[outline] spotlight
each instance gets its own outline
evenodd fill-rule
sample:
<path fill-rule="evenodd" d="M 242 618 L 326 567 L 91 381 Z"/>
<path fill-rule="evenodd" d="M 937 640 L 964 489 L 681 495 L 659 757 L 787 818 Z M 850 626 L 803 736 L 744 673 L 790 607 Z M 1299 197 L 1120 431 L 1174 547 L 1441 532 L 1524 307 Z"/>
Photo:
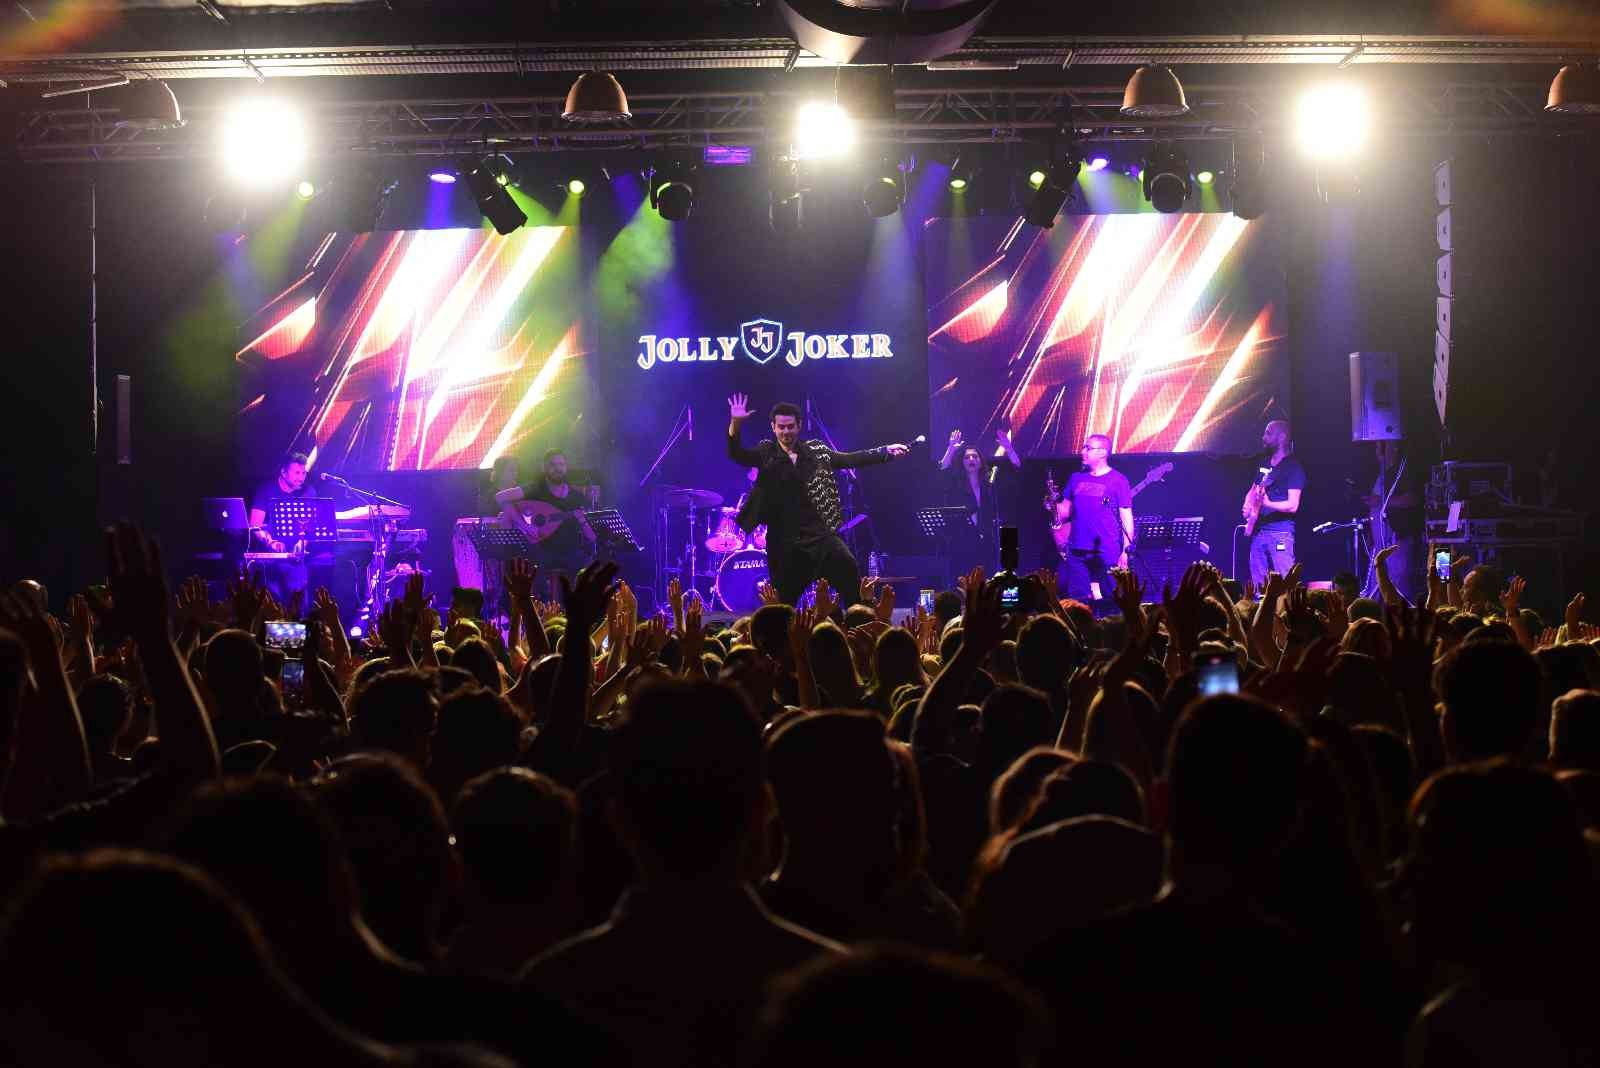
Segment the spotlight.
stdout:
<path fill-rule="evenodd" d="M 1196 181 L 1202 185 L 1210 185 L 1214 180 L 1215 176 L 1213 172 L 1209 170 L 1201 170 L 1195 176 Z"/>
<path fill-rule="evenodd" d="M 839 104 L 814 101 L 802 104 L 797 114 L 794 136 L 794 149 L 797 157 L 807 159 L 836 157 L 849 151 L 855 143 L 854 122 Z"/>
<path fill-rule="evenodd" d="M 1314 87 L 1301 94 L 1296 111 L 1296 138 L 1301 151 L 1309 158 L 1315 160 L 1349 159 L 1359 152 L 1367 140 L 1371 123 L 1370 101 L 1364 90 L 1353 82 L 1337 82 Z"/>
<path fill-rule="evenodd" d="M 1600 114 L 1600 72 L 1592 63 L 1563 66 L 1554 77 L 1549 90 L 1545 110 L 1552 113 L 1565 114 Z"/>
<path fill-rule="evenodd" d="M 306 136 L 298 113 L 276 101 L 254 100 L 235 106 L 224 123 L 222 150 L 226 169 L 232 179 L 248 185 L 267 186 L 284 180 L 299 167 L 306 153 Z"/>
<path fill-rule="evenodd" d="M 1146 158 L 1141 176 L 1144 197 L 1161 213 L 1173 213 L 1180 210 L 1192 191 L 1192 185 L 1186 153 L 1172 142 L 1157 143 Z"/>
<path fill-rule="evenodd" d="M 466 172 L 465 180 L 480 211 L 490 222 L 499 235 L 508 235 L 527 222 L 527 216 L 512 198 L 500 179 L 504 172 L 499 162 L 504 157 L 488 156 Z"/>
<path fill-rule="evenodd" d="M 1264 153 L 1258 142 L 1235 143 L 1233 150 L 1233 161 L 1230 171 L 1230 195 L 1233 215 L 1248 221 L 1259 218 L 1268 209 L 1269 187 L 1265 168 Z"/>
<path fill-rule="evenodd" d="M 146 79 L 132 81 L 118 96 L 119 107 L 116 125 L 123 128 L 158 130 L 177 128 L 186 125 L 175 95 L 165 81 Z"/>
<path fill-rule="evenodd" d="M 958 157 L 951 163 L 948 186 L 951 191 L 957 193 L 963 193 L 971 187 L 975 178 L 975 169 L 973 165 L 964 161 L 962 157 Z"/>
<path fill-rule="evenodd" d="M 769 189 L 769 221 L 774 231 L 783 234 L 794 234 L 802 229 L 804 221 L 803 201 L 805 191 L 801 185 L 798 164 L 794 159 L 780 158 L 775 166 Z"/>
<path fill-rule="evenodd" d="M 870 217 L 877 218 L 887 217 L 899 210 L 904 200 L 904 185 L 897 163 L 885 160 L 879 169 L 869 174 L 863 184 L 862 201 Z"/>
<path fill-rule="evenodd" d="M 457 182 L 457 174 L 454 170 L 441 168 L 430 171 L 428 177 L 431 182 L 438 184 L 451 185 Z"/>
<path fill-rule="evenodd" d="M 315 197 L 318 191 L 315 183 L 309 180 L 300 180 L 295 187 L 295 192 L 298 198 L 304 201 L 308 201 Z"/>
<path fill-rule="evenodd" d="M 689 218 L 692 213 L 695 201 L 695 191 L 692 181 L 694 169 L 673 164 L 667 172 L 651 172 L 650 202 L 664 220 L 677 222 Z"/>
<path fill-rule="evenodd" d="M 1121 114 L 1132 117 L 1145 118 L 1178 117 L 1187 114 L 1190 110 L 1181 84 L 1169 66 L 1147 65 L 1136 70 L 1125 87 L 1124 99 L 1120 109 Z"/>
<path fill-rule="evenodd" d="M 1109 164 L 1109 158 L 1103 155 L 1096 155 L 1087 162 L 1087 169 L 1094 173 L 1105 169 Z"/>
<path fill-rule="evenodd" d="M 1057 160 L 1052 164 L 1027 205 L 1024 215 L 1025 221 L 1031 225 L 1047 229 L 1053 227 L 1056 218 L 1072 193 L 1083 164 L 1081 150 L 1074 144 Z"/>
<path fill-rule="evenodd" d="M 566 190 L 568 194 L 574 197 L 582 197 L 586 192 L 586 183 L 581 179 L 577 178 L 573 178 L 566 183 Z"/>
<path fill-rule="evenodd" d="M 1038 190 L 1043 184 L 1047 177 L 1047 173 L 1044 170 L 1036 169 L 1029 173 L 1027 181 L 1031 189 Z"/>
<path fill-rule="evenodd" d="M 621 121 L 631 119 L 631 112 L 624 92 L 614 75 L 606 72 L 590 72 L 580 76 L 569 89 L 562 116 L 564 120 L 576 123 L 591 123 Z"/>

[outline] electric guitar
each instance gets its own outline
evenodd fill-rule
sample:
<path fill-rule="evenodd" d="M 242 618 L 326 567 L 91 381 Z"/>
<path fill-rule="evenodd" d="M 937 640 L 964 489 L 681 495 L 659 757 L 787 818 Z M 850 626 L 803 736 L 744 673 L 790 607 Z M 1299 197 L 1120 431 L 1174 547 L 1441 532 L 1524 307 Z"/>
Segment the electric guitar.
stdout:
<path fill-rule="evenodd" d="M 1045 503 L 1052 516 L 1051 529 L 1052 538 L 1059 553 L 1067 553 L 1070 534 L 1070 520 L 1061 518 L 1059 506 L 1060 499 L 1060 491 L 1055 482 L 1052 469 L 1047 474 L 1047 495 Z M 1170 462 L 1163 462 L 1147 472 L 1143 479 L 1130 489 L 1130 501 L 1151 485 L 1161 481 L 1173 470 L 1174 465 Z"/>
<path fill-rule="evenodd" d="M 1247 537 L 1253 536 L 1260 517 L 1265 496 L 1265 481 L 1271 469 L 1263 469 L 1248 490 L 1243 504 L 1242 511 L 1244 531 Z"/>

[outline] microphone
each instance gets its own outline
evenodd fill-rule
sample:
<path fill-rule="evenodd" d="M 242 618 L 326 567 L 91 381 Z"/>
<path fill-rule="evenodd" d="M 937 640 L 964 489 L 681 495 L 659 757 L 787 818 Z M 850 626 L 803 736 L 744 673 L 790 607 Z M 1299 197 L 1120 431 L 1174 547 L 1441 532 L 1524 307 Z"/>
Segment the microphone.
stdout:
<path fill-rule="evenodd" d="M 926 435 L 919 435 L 912 440 L 912 444 L 917 445 L 926 444 Z"/>
<path fill-rule="evenodd" d="M 1320 534 L 1331 528 L 1335 525 L 1332 521 L 1328 521 L 1313 527 L 1312 532 Z"/>
<path fill-rule="evenodd" d="M 688 441 L 692 443 L 694 439 L 693 426 L 693 418 L 692 407 L 686 406 L 687 416 L 687 435 Z"/>
<path fill-rule="evenodd" d="M 318 475 L 320 480 L 333 483 L 339 485 L 344 486 L 348 485 L 347 481 L 341 477 L 327 472 L 323 472 Z"/>

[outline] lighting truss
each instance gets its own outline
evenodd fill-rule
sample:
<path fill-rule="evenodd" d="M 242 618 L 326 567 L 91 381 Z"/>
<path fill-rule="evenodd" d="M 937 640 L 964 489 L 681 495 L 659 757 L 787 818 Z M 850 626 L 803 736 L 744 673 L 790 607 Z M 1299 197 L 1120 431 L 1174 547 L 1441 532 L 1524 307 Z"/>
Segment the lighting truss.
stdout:
<path fill-rule="evenodd" d="M 633 149 L 649 151 L 740 145 L 781 154 L 789 138 L 787 119 L 800 93 L 778 90 L 628 94 L 635 113 L 632 122 L 614 127 L 575 127 L 561 120 L 562 96 L 431 97 L 313 102 L 303 107 L 316 155 L 323 157 L 457 156 L 470 151 L 535 152 Z M 1278 84 L 1184 81 L 1192 113 L 1171 119 L 1131 120 L 1119 113 L 1124 83 L 1066 87 L 1059 85 L 933 87 L 895 90 L 895 120 L 862 130 L 862 140 L 918 145 L 1044 141 L 1068 113 L 1082 143 L 1225 140 L 1240 134 L 1274 136 L 1287 129 L 1293 95 Z M 1549 81 L 1457 80 L 1399 86 L 1379 79 L 1371 87 L 1386 129 L 1405 136 L 1549 135 L 1593 128 L 1576 120 L 1543 112 Z M 16 116 L 17 150 L 23 161 L 93 163 L 205 158 L 214 155 L 223 107 L 200 103 L 184 106 L 189 125 L 175 130 L 143 130 L 117 126 L 118 112 L 89 99 L 87 107 L 26 109 Z"/>

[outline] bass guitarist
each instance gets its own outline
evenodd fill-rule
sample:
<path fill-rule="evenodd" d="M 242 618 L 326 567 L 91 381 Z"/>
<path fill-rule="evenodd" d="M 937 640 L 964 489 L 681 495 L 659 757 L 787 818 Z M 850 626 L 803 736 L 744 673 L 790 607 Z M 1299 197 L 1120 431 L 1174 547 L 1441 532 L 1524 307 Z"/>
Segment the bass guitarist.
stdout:
<path fill-rule="evenodd" d="M 1110 597 L 1115 585 L 1108 573 L 1111 566 L 1126 568 L 1134 531 L 1131 487 L 1126 477 L 1108 465 L 1111 443 L 1108 436 L 1096 434 L 1086 440 L 1080 453 L 1084 469 L 1070 477 L 1065 493 L 1058 498 L 1053 492 L 1046 503 L 1052 517 L 1052 532 L 1062 556 L 1058 579 L 1060 587 L 1075 599 L 1088 602 Z"/>
<path fill-rule="evenodd" d="M 494 499 L 507 523 L 521 530 L 532 547 L 531 557 L 546 573 L 563 572 L 573 575 L 595 558 L 596 536 L 583 514 L 584 509 L 596 507 L 598 500 L 598 486 L 575 486 L 569 483 L 567 459 L 560 449 L 545 452 L 542 477 L 525 485 L 515 485 L 496 493 Z"/>
<path fill-rule="evenodd" d="M 1267 465 L 1261 469 L 1261 475 L 1246 494 L 1242 510 L 1245 533 L 1251 537 L 1249 556 L 1251 581 L 1257 591 L 1264 588 L 1269 573 L 1287 574 L 1295 562 L 1295 519 L 1306 483 L 1305 470 L 1293 455 L 1294 447 L 1288 422 L 1275 420 L 1266 424 L 1261 442 L 1268 452 Z"/>

